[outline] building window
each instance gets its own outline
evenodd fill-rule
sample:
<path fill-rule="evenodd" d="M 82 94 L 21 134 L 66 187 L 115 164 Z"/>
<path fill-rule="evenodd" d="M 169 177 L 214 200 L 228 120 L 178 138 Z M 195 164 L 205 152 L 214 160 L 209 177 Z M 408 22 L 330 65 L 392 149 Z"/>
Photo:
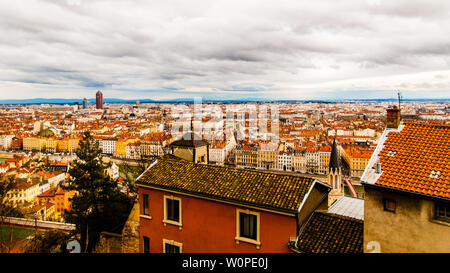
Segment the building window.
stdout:
<path fill-rule="evenodd" d="M 435 203 L 435 217 L 436 219 L 448 222 L 450 222 L 450 204 L 439 203 Z"/>
<path fill-rule="evenodd" d="M 384 209 L 385 211 L 394 212 L 395 214 L 396 208 L 396 201 L 391 199 L 384 199 Z"/>
<path fill-rule="evenodd" d="M 183 245 L 182 243 L 176 242 L 172 240 L 163 239 L 163 252 L 166 253 L 172 253 L 170 254 L 177 253 L 182 253 L 182 249 Z"/>
<path fill-rule="evenodd" d="M 237 218 L 236 237 L 235 239 L 238 244 L 240 240 L 241 241 L 256 244 L 259 249 L 260 244 L 261 246 L 260 239 L 260 214 L 256 212 L 252 212 L 248 210 L 237 209 Z"/>
<path fill-rule="evenodd" d="M 181 229 L 182 223 L 182 213 L 181 204 L 181 200 L 182 199 L 171 196 L 164 196 L 164 221 L 163 219 L 164 224 L 172 224 L 180 226 L 180 230 Z"/>
<path fill-rule="evenodd" d="M 148 194 L 143 194 L 143 215 L 147 215 L 148 217 L 149 213 L 149 201 Z"/>
<path fill-rule="evenodd" d="M 150 240 L 149 238 L 144 236 L 143 239 L 143 252 L 146 253 L 150 253 Z"/>

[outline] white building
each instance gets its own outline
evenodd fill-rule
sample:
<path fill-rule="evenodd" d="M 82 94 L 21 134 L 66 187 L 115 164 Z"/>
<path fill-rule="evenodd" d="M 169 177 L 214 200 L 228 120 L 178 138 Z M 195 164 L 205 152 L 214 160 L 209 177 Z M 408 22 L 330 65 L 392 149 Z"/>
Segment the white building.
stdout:
<path fill-rule="evenodd" d="M 126 158 L 131 159 L 140 159 L 141 157 L 141 152 L 140 143 L 136 142 L 132 143 L 128 143 L 126 147 Z"/>
<path fill-rule="evenodd" d="M 143 158 L 155 156 L 160 156 L 164 155 L 164 146 L 165 148 L 167 144 L 167 140 L 158 141 L 148 140 L 144 140 L 140 142 L 140 154 Z"/>
<path fill-rule="evenodd" d="M 116 145 L 117 139 L 113 138 L 98 138 L 99 147 L 102 151 L 103 154 L 113 155 L 115 153 L 116 149 Z"/>
<path fill-rule="evenodd" d="M 107 171 L 109 176 L 114 180 L 118 179 L 119 177 L 119 167 L 114 163 L 113 163 L 110 168 L 109 167 Z"/>
<path fill-rule="evenodd" d="M 214 141 L 216 142 L 211 142 L 209 145 L 209 161 L 210 163 L 214 163 L 219 165 L 223 165 L 225 161 L 227 153 L 226 152 L 226 143 L 223 141 Z"/>
<path fill-rule="evenodd" d="M 278 161 L 277 168 L 278 170 L 287 171 L 292 171 L 292 153 L 288 152 L 280 152 L 278 156 Z"/>
<path fill-rule="evenodd" d="M 339 129 L 336 131 L 336 135 L 343 136 L 352 136 L 354 135 L 354 131 L 351 129 Z"/>
<path fill-rule="evenodd" d="M 50 187 L 56 187 L 58 184 L 66 179 L 66 173 L 61 173 L 59 174 L 54 176 L 48 179 L 48 184 L 49 182 Z"/>
<path fill-rule="evenodd" d="M 356 136 L 360 136 L 375 137 L 376 133 L 376 131 L 375 130 L 370 128 L 365 128 L 367 129 L 360 129 L 354 130 L 354 135 Z"/>
<path fill-rule="evenodd" d="M 229 155 L 231 151 L 233 151 L 236 147 L 237 143 L 235 138 L 233 134 L 231 134 L 227 135 L 227 137 L 225 151 L 225 157 Z"/>
<path fill-rule="evenodd" d="M 10 149 L 12 144 L 12 140 L 14 137 L 14 135 L 1 135 L 0 138 L 0 149 L 6 150 Z"/>
<path fill-rule="evenodd" d="M 0 164 L 0 174 L 4 174 L 4 173 L 8 172 L 9 168 L 9 164 Z"/>

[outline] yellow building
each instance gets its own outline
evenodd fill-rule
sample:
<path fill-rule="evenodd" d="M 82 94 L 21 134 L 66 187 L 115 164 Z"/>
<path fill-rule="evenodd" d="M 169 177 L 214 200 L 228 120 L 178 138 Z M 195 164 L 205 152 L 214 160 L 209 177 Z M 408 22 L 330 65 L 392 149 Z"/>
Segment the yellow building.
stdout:
<path fill-rule="evenodd" d="M 360 177 L 363 173 L 368 163 L 373 152 L 373 148 L 364 147 L 352 146 L 348 146 L 343 149 L 343 155 L 342 153 L 343 158 L 348 165 L 350 169 L 350 175 L 353 177 Z"/>
<path fill-rule="evenodd" d="M 23 149 L 26 151 L 41 151 L 45 149 L 46 145 L 46 140 L 45 138 L 35 137 L 27 137 L 23 138 Z"/>
<path fill-rule="evenodd" d="M 72 137 L 68 139 L 68 152 L 71 153 L 75 152 L 79 147 L 79 143 L 81 139 L 77 137 L 73 137 L 72 139 Z"/>
<path fill-rule="evenodd" d="M 126 157 L 126 149 L 127 145 L 134 142 L 134 140 L 132 139 L 119 139 L 116 143 L 116 150 L 115 155 L 118 157 Z"/>
<path fill-rule="evenodd" d="M 331 147 L 327 145 L 328 146 L 324 146 L 320 147 L 318 153 L 319 157 L 319 161 L 318 172 L 322 174 L 327 174 L 328 172 L 328 168 L 330 159 L 331 151 Z"/>
<path fill-rule="evenodd" d="M 46 151 L 49 152 L 53 153 L 57 151 L 58 147 L 58 140 L 55 138 L 49 138 L 47 139 L 46 140 Z"/>
<path fill-rule="evenodd" d="M 236 150 L 236 163 L 238 167 L 251 168 L 257 168 L 257 158 L 258 156 L 257 147 L 252 145 L 243 145 L 237 149 Z"/>
<path fill-rule="evenodd" d="M 302 173 L 306 173 L 307 171 L 307 160 L 304 151 L 300 150 L 295 150 L 292 156 L 292 163 L 293 171 Z"/>
<path fill-rule="evenodd" d="M 19 181 L 21 182 L 16 182 L 14 188 L 9 191 L 6 195 L 7 200 L 13 203 L 14 204 L 23 204 L 27 202 L 31 203 L 32 202 L 33 202 L 39 193 L 39 184 L 40 183 L 28 181 L 30 182 L 23 181 Z"/>
<path fill-rule="evenodd" d="M 66 153 L 66 152 L 70 153 L 74 153 L 79 147 L 79 143 L 81 139 L 77 137 L 72 137 L 68 138 L 60 139 L 58 141 L 58 151 Z"/>
<path fill-rule="evenodd" d="M 274 169 L 277 164 L 279 152 L 278 145 L 276 144 L 269 144 L 271 143 L 266 144 L 262 143 L 259 148 L 257 152 L 257 164 L 259 169 Z"/>

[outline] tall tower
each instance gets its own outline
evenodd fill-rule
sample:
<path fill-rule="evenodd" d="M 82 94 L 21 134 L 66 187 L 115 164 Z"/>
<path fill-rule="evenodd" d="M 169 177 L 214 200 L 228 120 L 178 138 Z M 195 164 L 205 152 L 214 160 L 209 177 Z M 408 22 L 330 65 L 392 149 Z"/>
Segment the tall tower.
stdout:
<path fill-rule="evenodd" d="M 329 194 L 329 205 L 331 205 L 334 201 L 338 199 L 343 195 L 342 178 L 342 173 L 338 150 L 336 142 L 336 139 L 334 139 L 331 152 L 328 170 L 328 182 L 332 189 Z"/>
<path fill-rule="evenodd" d="M 208 164 L 209 158 L 209 142 L 205 141 L 199 136 L 194 132 L 194 122 L 193 124 L 194 119 L 192 117 L 191 122 L 191 127 L 190 132 L 187 132 L 182 138 L 171 143 L 170 146 L 172 150 L 172 154 L 178 157 L 191 162 L 198 163 Z"/>
<path fill-rule="evenodd" d="M 96 109 L 103 109 L 103 95 L 101 91 L 98 91 L 96 94 Z"/>
<path fill-rule="evenodd" d="M 84 98 L 83 103 L 83 109 L 87 109 L 88 102 L 86 98 Z"/>

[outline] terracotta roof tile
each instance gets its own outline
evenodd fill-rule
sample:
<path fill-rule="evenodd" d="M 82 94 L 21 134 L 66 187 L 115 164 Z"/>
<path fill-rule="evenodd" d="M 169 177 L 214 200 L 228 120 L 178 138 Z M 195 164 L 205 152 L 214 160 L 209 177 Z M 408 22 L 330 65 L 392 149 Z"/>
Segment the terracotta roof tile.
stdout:
<path fill-rule="evenodd" d="M 450 126 L 438 124 L 417 122 L 413 123 L 406 123 L 404 128 L 399 132 L 390 132 L 379 155 L 383 173 L 375 184 L 437 197 L 450 198 Z"/>
<path fill-rule="evenodd" d="M 306 253 L 363 253 L 363 221 L 358 219 L 325 212 L 315 211 L 298 238 L 296 246 L 292 245 L 290 246 L 294 249 Z"/>
<path fill-rule="evenodd" d="M 211 198 L 222 199 L 285 211 L 293 212 L 297 211 L 304 197 L 312 185 L 314 180 L 310 178 L 290 175 L 269 173 L 258 171 L 200 164 L 185 161 L 170 159 L 167 157 L 163 159 L 159 159 L 155 165 L 146 171 L 136 183 L 139 185 L 149 185 L 164 189 L 176 190 L 182 192 L 187 192 L 192 194 L 205 195 Z"/>

